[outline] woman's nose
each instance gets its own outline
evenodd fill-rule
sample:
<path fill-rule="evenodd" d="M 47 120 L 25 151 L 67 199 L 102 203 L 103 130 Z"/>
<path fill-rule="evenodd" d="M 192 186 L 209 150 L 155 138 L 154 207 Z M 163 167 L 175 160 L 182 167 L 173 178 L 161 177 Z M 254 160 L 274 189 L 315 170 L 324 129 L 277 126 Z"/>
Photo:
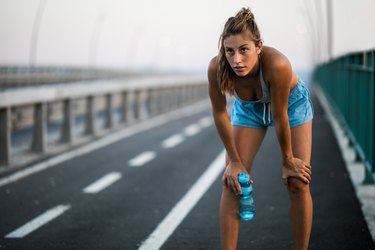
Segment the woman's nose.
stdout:
<path fill-rule="evenodd" d="M 241 55 L 239 53 L 235 53 L 233 57 L 233 62 L 237 64 L 239 64 L 241 61 Z"/>

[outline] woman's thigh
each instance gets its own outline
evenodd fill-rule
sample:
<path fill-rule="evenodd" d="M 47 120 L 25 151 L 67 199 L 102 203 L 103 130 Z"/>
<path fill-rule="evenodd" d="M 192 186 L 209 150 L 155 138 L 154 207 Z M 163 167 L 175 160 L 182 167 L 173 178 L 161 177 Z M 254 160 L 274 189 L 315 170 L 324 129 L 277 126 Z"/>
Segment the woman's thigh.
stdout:
<path fill-rule="evenodd" d="M 310 164 L 311 156 L 312 134 L 312 123 L 310 120 L 309 122 L 302 124 L 302 125 L 291 128 L 292 149 L 293 151 L 294 157 L 296 157 L 304 161 L 308 164 Z"/>
<path fill-rule="evenodd" d="M 237 150 L 242 162 L 246 168 L 250 173 L 253 161 L 261 145 L 267 130 L 267 128 L 253 128 L 238 126 L 233 126 L 233 133 L 236 146 Z"/>

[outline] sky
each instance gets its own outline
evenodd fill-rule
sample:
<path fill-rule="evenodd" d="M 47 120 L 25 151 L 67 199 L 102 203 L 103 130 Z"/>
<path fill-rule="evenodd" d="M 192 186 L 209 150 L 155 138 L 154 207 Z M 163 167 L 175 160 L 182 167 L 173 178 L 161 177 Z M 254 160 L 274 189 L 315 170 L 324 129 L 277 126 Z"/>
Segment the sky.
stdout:
<path fill-rule="evenodd" d="M 329 59 L 326 12 L 327 0 L 252 0 L 247 1 L 233 0 L 73 0 L 0 0 L 0 65 L 17 65 L 60 66 L 98 67 L 138 70 L 150 69 L 166 71 L 170 70 L 202 72 L 206 70 L 209 60 L 217 54 L 219 36 L 227 19 L 243 7 L 250 7 L 253 11 L 265 44 L 276 48 L 287 56 L 296 70 L 310 70 L 315 64 Z M 374 14 L 375 0 L 332 0 L 332 21 L 333 56 L 339 56 L 351 52 L 375 49 Z M 36 11 L 43 5 L 42 11 Z"/>

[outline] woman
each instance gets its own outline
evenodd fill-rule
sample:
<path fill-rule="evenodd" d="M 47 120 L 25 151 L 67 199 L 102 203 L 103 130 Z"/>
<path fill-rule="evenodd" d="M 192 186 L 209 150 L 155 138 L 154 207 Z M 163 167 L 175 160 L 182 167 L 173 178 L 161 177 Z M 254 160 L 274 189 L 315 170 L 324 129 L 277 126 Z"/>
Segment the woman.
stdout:
<path fill-rule="evenodd" d="M 227 152 L 226 163 L 226 168 L 223 178 L 224 185 L 220 205 L 220 225 L 222 249 L 236 249 L 240 220 L 238 214 L 238 195 L 242 191 L 237 179 L 239 172 L 251 172 L 253 161 L 266 133 L 268 126 L 274 126 L 281 151 L 283 163 L 282 170 L 282 180 L 287 187 L 290 199 L 290 212 L 294 249 L 307 249 L 310 235 L 312 220 L 312 200 L 309 187 L 311 175 L 310 159 L 311 153 L 312 121 L 313 112 L 308 90 L 294 72 L 287 58 L 274 48 L 264 46 L 252 12 L 247 8 L 243 8 L 233 17 L 229 18 L 225 25 L 220 40 L 220 50 L 218 56 L 210 61 L 208 69 L 209 91 L 215 125 Z M 226 94 L 234 95 L 235 99 L 230 120 L 226 108 Z"/>

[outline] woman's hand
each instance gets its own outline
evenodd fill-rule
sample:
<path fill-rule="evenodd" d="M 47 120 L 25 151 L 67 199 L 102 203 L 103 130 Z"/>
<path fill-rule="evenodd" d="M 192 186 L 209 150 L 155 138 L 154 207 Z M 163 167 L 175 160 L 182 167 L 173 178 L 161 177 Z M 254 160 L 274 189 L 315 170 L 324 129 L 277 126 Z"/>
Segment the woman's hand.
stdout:
<path fill-rule="evenodd" d="M 282 178 L 285 185 L 289 184 L 288 183 L 288 177 L 294 177 L 299 179 L 304 182 L 304 183 L 309 184 L 311 179 L 311 166 L 300 159 L 294 157 L 284 162 L 282 172 Z"/>
<path fill-rule="evenodd" d="M 225 187 L 232 188 L 233 192 L 238 195 L 243 193 L 240 185 L 238 181 L 238 177 L 239 173 L 243 172 L 247 173 L 246 169 L 245 168 L 241 162 L 237 162 L 231 161 L 227 166 L 222 179 Z"/>

